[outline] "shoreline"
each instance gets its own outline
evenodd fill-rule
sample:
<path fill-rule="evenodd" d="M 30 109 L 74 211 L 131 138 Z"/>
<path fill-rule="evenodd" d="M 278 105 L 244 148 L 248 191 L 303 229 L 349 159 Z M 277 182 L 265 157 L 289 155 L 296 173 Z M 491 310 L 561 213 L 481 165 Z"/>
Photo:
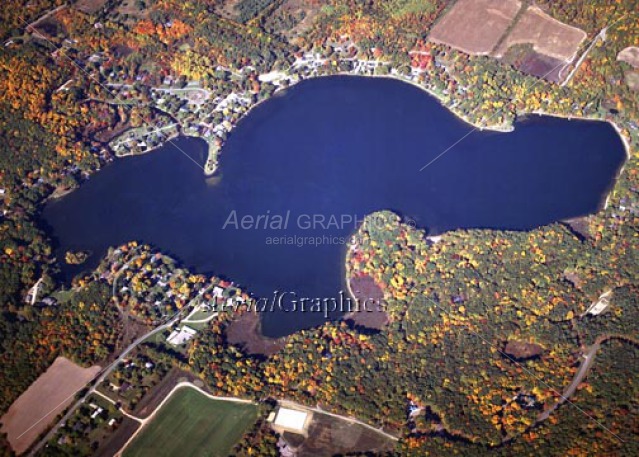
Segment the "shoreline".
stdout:
<path fill-rule="evenodd" d="M 184 135 L 179 131 L 172 135 L 168 136 L 166 140 L 158 145 L 154 147 L 138 153 L 126 153 L 124 154 L 113 151 L 114 158 L 120 159 L 130 157 L 140 156 L 145 155 L 154 151 L 169 144 L 175 139 L 181 136 L 190 136 L 188 135 Z M 126 131 L 121 133 L 123 134 L 127 132 Z"/>
<path fill-rule="evenodd" d="M 199 138 L 204 140 L 208 143 L 209 149 L 207 160 L 204 169 L 205 177 L 211 177 L 217 172 L 219 159 L 219 154 L 222 150 L 226 142 L 221 140 L 220 144 L 213 144 L 216 140 L 215 138 L 211 140 L 203 138 L 200 136 L 184 135 L 186 136 L 190 136 L 194 138 Z M 237 121 L 228 132 L 229 136 L 239 123 L 253 110 L 265 102 L 270 100 L 276 95 L 304 80 L 300 80 L 283 89 L 277 90 L 271 96 L 264 99 L 260 100 L 253 104 L 239 117 Z M 214 165 L 209 166 L 208 163 L 212 158 L 215 154 L 215 161 Z"/>
<path fill-rule="evenodd" d="M 624 147 L 626 158 L 615 176 L 611 186 L 602 197 L 603 204 L 602 204 L 597 212 L 606 210 L 609 206 L 611 197 L 615 190 L 617 182 L 621 177 L 628 163 L 632 157 L 632 145 L 629 138 L 624 135 L 620 126 L 615 122 L 609 119 L 603 119 L 592 117 L 582 116 L 570 116 L 563 114 L 554 114 L 548 113 L 542 110 L 538 110 L 530 113 L 526 113 L 526 115 L 531 115 L 553 117 L 562 119 L 595 122 L 606 122 L 614 128 L 621 140 Z M 590 214 L 581 216 L 582 217 L 590 216 Z"/>
<path fill-rule="evenodd" d="M 407 78 L 392 74 L 386 75 L 378 75 L 358 74 L 348 72 L 320 75 L 313 75 L 299 78 L 298 80 L 293 82 L 289 81 L 289 85 L 285 88 L 277 88 L 272 95 L 253 104 L 239 117 L 237 121 L 227 133 L 227 135 L 231 135 L 239 123 L 255 109 L 265 102 L 293 87 L 302 82 L 320 78 L 335 77 L 354 77 L 387 79 L 397 81 L 408 84 L 423 91 L 428 95 L 433 97 L 439 104 L 450 112 L 461 121 L 478 130 L 482 131 L 486 130 L 504 133 L 512 132 L 514 129 L 514 125 L 480 125 L 474 122 L 466 115 L 449 106 L 443 96 L 420 84 Z M 223 149 L 225 142 L 223 141 L 218 145 L 213 145 L 214 139 L 208 139 L 199 135 L 185 134 L 180 132 L 169 137 L 163 142 L 153 148 L 137 153 L 122 154 L 114 153 L 115 158 L 123 158 L 144 155 L 152 152 L 171 143 L 174 139 L 181 136 L 201 139 L 207 142 L 208 146 L 208 154 L 203 168 L 205 177 L 211 177 L 217 172 L 218 166 L 219 154 Z M 214 158 L 215 163 L 209 166 L 209 161 Z"/>
<path fill-rule="evenodd" d="M 514 131 L 514 125 L 509 125 L 505 124 L 499 125 L 480 125 L 472 120 L 466 115 L 454 109 L 454 107 L 448 106 L 442 95 L 437 93 L 431 89 L 407 78 L 403 78 L 400 76 L 395 74 L 383 75 L 355 75 L 348 73 L 343 75 L 343 76 L 354 76 L 387 79 L 403 82 L 419 89 L 436 99 L 439 104 L 450 112 L 460 120 L 478 130 L 483 131 L 485 130 L 503 133 L 508 133 Z M 336 76 L 342 76 L 341 74 L 337 74 Z"/>
<path fill-rule="evenodd" d="M 230 136 L 239 123 L 255 109 L 264 103 L 302 82 L 319 78 L 334 77 L 354 77 L 388 79 L 408 84 L 424 92 L 435 99 L 439 104 L 463 122 L 479 131 L 490 131 L 502 133 L 514 132 L 517 119 L 511 124 L 491 125 L 480 125 L 478 121 L 471 120 L 468 115 L 457 110 L 453 106 L 449 106 L 449 101 L 442 95 L 429 88 L 410 79 L 397 74 L 379 75 L 359 74 L 348 72 L 340 72 L 335 74 L 317 75 L 301 77 L 296 81 L 289 81 L 289 85 L 284 88 L 278 87 L 271 96 L 251 104 L 226 134 Z M 113 154 L 118 158 L 148 154 L 172 142 L 172 140 L 181 136 L 203 139 L 208 144 L 208 155 L 203 167 L 205 177 L 210 177 L 216 174 L 219 167 L 219 155 L 225 146 L 225 141 L 215 144 L 216 138 L 211 139 L 196 135 L 185 134 L 180 132 L 171 136 L 165 141 L 153 148 L 136 154 Z M 632 148 L 630 140 L 624 135 L 621 127 L 614 121 L 590 116 L 580 115 L 575 116 L 559 113 L 552 113 L 541 110 L 517 112 L 517 118 L 529 115 L 545 116 L 571 120 L 606 122 L 612 125 L 622 141 L 626 155 L 626 161 L 620 170 L 615 179 L 619 178 L 624 170 L 625 165 L 632 156 L 631 152 Z"/>
<path fill-rule="evenodd" d="M 516 123 L 526 116 L 551 117 L 569 120 L 606 122 L 614 128 L 623 145 L 626 159 L 615 176 L 613 184 L 602 196 L 602 204 L 597 212 L 607 209 L 616 184 L 621 177 L 627 164 L 632 157 L 632 146 L 631 139 L 626 136 L 621 126 L 613 120 L 583 115 L 571 115 L 541 110 L 517 112 L 514 120 L 511 124 L 491 125 L 480 125 L 478 121 L 471 120 L 467 114 L 455 109 L 450 99 L 428 87 L 400 74 L 392 73 L 386 75 L 364 74 L 349 72 L 339 72 L 334 74 L 328 74 L 304 76 L 298 76 L 297 80 L 291 81 L 289 78 L 287 87 L 278 86 L 272 95 L 257 101 L 249 106 L 247 110 L 243 112 L 227 132 L 227 136 L 232 134 L 239 123 L 255 109 L 276 96 L 283 94 L 289 89 L 304 81 L 320 78 L 335 77 L 348 77 L 377 78 L 397 81 L 408 84 L 422 91 L 433 98 L 458 119 L 476 130 L 503 133 L 514 132 Z M 201 139 L 207 143 L 208 153 L 202 168 L 205 178 L 213 177 L 219 169 L 219 156 L 226 142 L 215 136 L 211 138 L 205 138 L 199 135 L 184 134 L 180 125 L 180 130 L 155 147 L 136 154 L 113 154 L 118 158 L 147 154 L 171 143 L 176 138 L 181 136 Z"/>
<path fill-rule="evenodd" d="M 204 167 L 204 171 L 205 177 L 209 177 L 213 176 L 216 172 L 218 167 L 218 157 L 221 147 L 214 143 L 215 140 L 206 140 L 208 148 L 208 152 L 206 161 Z"/>
<path fill-rule="evenodd" d="M 604 122 L 610 124 L 615 130 L 619 136 L 623 144 L 626 155 L 626 162 L 632 158 L 632 145 L 628 137 L 623 134 L 623 130 L 616 122 L 609 119 L 603 119 L 595 117 L 582 115 L 569 115 L 558 113 L 551 113 L 541 110 L 534 111 L 521 113 L 521 116 L 534 115 L 541 117 L 551 117 L 569 120 L 596 122 Z"/>

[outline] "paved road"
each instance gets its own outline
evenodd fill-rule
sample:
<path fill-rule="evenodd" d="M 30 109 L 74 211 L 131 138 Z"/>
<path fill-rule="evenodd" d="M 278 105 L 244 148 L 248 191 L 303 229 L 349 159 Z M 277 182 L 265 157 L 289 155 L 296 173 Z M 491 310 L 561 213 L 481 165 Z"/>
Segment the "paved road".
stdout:
<path fill-rule="evenodd" d="M 30 30 L 28 29 L 32 28 L 47 18 L 56 13 L 67 7 L 67 3 L 65 1 L 65 3 L 53 9 L 46 12 L 41 16 L 29 24 L 27 25 L 26 30 L 27 34 Z"/>

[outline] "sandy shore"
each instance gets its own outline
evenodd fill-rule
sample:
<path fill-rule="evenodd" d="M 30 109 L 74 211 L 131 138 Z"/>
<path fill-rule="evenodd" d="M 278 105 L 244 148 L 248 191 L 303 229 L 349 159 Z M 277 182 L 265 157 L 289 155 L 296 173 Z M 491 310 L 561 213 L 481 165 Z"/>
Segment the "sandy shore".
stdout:
<path fill-rule="evenodd" d="M 409 84 L 425 92 L 437 100 L 440 104 L 442 106 L 448 110 L 459 119 L 478 130 L 486 130 L 506 133 L 514 131 L 514 125 L 481 125 L 472 120 L 466 115 L 460 112 L 453 107 L 448 106 L 440 94 L 438 94 L 432 90 L 409 79 L 401 77 L 397 75 L 360 75 L 346 74 L 343 76 L 355 76 L 379 78 L 395 80 Z"/>
<path fill-rule="evenodd" d="M 623 133 L 623 131 L 617 123 L 608 119 L 604 119 L 579 115 L 569 115 L 557 113 L 551 113 L 541 110 L 537 110 L 532 112 L 522 113 L 522 115 L 534 115 L 552 117 L 571 120 L 601 122 L 607 122 L 616 130 L 623 143 L 627 159 L 631 159 L 631 144 L 628 138 Z"/>
<path fill-rule="evenodd" d="M 615 185 L 612 186 L 606 195 L 601 210 L 604 210 L 608 208 L 611 196 L 616 186 L 616 182 L 622 175 L 628 162 L 632 156 L 632 149 L 630 141 L 623 133 L 622 129 L 620 128 L 618 124 L 608 119 L 603 119 L 585 116 L 571 116 L 563 114 L 553 113 L 548 113 L 540 110 L 526 114 L 552 117 L 572 120 L 587 121 L 608 122 L 616 131 L 622 141 L 626 155 L 626 160 L 620 168 L 615 179 Z"/>

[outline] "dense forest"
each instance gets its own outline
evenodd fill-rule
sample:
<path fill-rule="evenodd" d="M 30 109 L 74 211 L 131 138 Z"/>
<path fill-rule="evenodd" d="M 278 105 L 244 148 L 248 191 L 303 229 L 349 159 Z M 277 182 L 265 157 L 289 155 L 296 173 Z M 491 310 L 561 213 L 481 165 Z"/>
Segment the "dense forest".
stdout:
<path fill-rule="evenodd" d="M 551 408 L 576 372 L 581 347 L 592 344 L 598 337 L 621 333 L 630 348 L 637 340 L 635 321 L 637 292 L 629 283 L 614 291 L 615 309 L 601 315 L 579 317 L 598 295 L 599 279 L 580 272 L 578 286 L 566 279 L 566 273 L 576 266 L 589 245 L 560 225 L 527 233 L 473 232 L 456 232 L 445 235 L 440 242 L 429 246 L 421 233 L 403 224 L 391 212 L 374 215 L 387 221 L 383 228 L 362 226 L 358 238 L 362 242 L 350 259 L 351 272 L 362 271 L 372 275 L 390 298 L 391 325 L 381 333 L 363 334 L 340 322 L 289 336 L 285 349 L 263 361 L 247 357 L 225 342 L 225 323 L 217 323 L 191 347 L 191 366 L 222 394 L 292 397 L 304 403 L 326 405 L 396 431 L 404 428 L 409 401 L 435 412 L 436 423 L 421 422 L 406 438 L 409 447 L 427 441 L 439 423 L 462 443 L 483 443 L 486 449 L 498 449 L 503 440 L 537 436 L 530 431 L 540 413 Z M 522 361 L 506 353 L 504 347 L 512 340 L 541 346 L 541 355 Z M 608 417 L 607 424 L 625 434 L 616 416 Z M 533 282 L 520 280 L 532 264 Z M 609 405 L 603 400 L 597 410 L 607 412 Z M 573 429 L 570 436 L 574 439 L 581 430 Z M 605 391 L 596 394 L 605 398 Z"/>

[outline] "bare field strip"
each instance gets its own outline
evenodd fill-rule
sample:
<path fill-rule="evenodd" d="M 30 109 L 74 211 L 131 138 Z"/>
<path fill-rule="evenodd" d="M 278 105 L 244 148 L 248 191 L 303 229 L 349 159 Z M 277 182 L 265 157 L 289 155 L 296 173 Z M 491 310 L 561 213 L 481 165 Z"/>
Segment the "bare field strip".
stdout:
<path fill-rule="evenodd" d="M 214 12 L 223 18 L 235 21 L 238 19 L 238 13 L 235 8 L 240 2 L 240 0 L 225 0 L 218 3 L 214 8 Z"/>
<path fill-rule="evenodd" d="M 73 395 L 83 387 L 100 372 L 101 366 L 94 366 L 87 368 L 83 368 L 63 357 L 58 357 L 50 367 L 21 395 L 16 399 L 7 412 L 0 420 L 2 424 L 1 431 L 7 434 L 9 443 L 16 454 L 24 452 L 62 411 L 73 401 Z"/>
<path fill-rule="evenodd" d="M 619 52 L 617 56 L 618 61 L 626 62 L 634 68 L 639 68 L 639 47 L 628 47 Z"/>
<path fill-rule="evenodd" d="M 531 6 L 523 13 L 496 53 L 497 58 L 503 56 L 508 48 L 517 44 L 532 44 L 535 51 L 541 54 L 564 61 L 570 61 L 576 56 L 580 45 L 587 35 L 583 30 L 563 23 L 553 18 L 537 7 Z"/>
<path fill-rule="evenodd" d="M 72 6 L 76 9 L 87 14 L 93 14 L 99 11 L 107 2 L 107 0 L 79 0 Z"/>
<path fill-rule="evenodd" d="M 491 53 L 511 24 L 521 7 L 521 2 L 517 0 L 459 0 L 445 16 L 439 20 L 433 28 L 429 37 L 430 41 L 450 46 L 469 54 L 484 55 Z"/>
<path fill-rule="evenodd" d="M 140 423 L 125 416 L 122 421 L 122 422 L 117 428 L 100 446 L 92 457 L 113 457 L 128 441 L 133 434 L 137 432 L 138 428 L 140 427 Z"/>

